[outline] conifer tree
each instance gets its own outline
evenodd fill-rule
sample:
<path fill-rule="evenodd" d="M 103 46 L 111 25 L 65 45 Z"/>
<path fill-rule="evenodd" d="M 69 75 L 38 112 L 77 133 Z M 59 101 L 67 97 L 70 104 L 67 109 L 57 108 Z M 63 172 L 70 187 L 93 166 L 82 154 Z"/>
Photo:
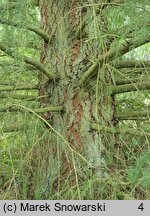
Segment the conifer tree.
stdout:
<path fill-rule="evenodd" d="M 17 0 L 13 1 L 3 0 L 0 6 L 1 14 L 0 19 L 1 29 L 0 48 L 1 60 L 0 64 L 1 68 L 0 97 L 3 102 L 0 108 L 1 113 L 10 115 L 0 121 L 6 123 L 2 130 L 4 134 L 21 131 L 21 136 L 25 136 L 26 144 L 33 138 L 33 144 L 27 152 L 20 166 L 14 174 L 10 186 L 11 188 L 17 179 L 22 179 L 18 186 L 19 194 L 18 198 L 37 199 L 110 199 L 146 198 L 147 194 L 143 192 L 143 188 L 148 187 L 144 176 L 140 174 L 140 169 L 133 175 L 138 166 L 145 167 L 144 157 L 149 145 L 149 91 L 150 87 L 149 76 L 150 58 L 149 60 L 150 24 L 149 18 L 150 8 L 148 0 L 118 0 L 54 0 L 25 1 Z M 129 194 L 134 183 L 135 186 L 135 194 Z M 18 118 L 16 125 L 9 120 Z M 139 178 L 143 178 L 142 185 L 138 184 Z M 137 163 L 137 158 L 142 155 L 141 159 Z M 38 128 L 35 133 L 36 124 Z M 24 173 L 26 177 L 23 179 Z"/>

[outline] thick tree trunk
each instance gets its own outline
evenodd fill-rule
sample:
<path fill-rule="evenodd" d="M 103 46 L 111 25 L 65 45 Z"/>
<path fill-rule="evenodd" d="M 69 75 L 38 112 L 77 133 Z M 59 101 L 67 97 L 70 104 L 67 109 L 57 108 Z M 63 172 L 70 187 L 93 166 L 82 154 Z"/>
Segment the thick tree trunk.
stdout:
<path fill-rule="evenodd" d="M 105 23 L 101 11 L 99 15 L 100 22 L 98 27 L 94 15 L 96 9 L 92 7 L 82 7 L 82 1 L 76 0 L 66 0 L 62 1 L 58 0 L 52 1 L 40 1 L 40 7 L 43 29 L 52 38 L 48 43 L 44 42 L 41 57 L 41 63 L 47 65 L 48 70 L 56 75 L 59 79 L 53 81 L 47 82 L 47 78 L 41 74 L 39 78 L 41 86 L 39 93 L 41 95 L 51 94 L 49 98 L 45 98 L 41 100 L 41 106 L 64 106 L 64 110 L 57 114 L 48 113 L 43 116 L 54 129 L 54 132 L 57 138 L 57 142 L 51 140 L 48 146 L 49 141 L 45 141 L 43 145 L 46 150 L 44 155 L 45 161 L 45 172 L 48 174 L 46 170 L 56 177 L 53 183 L 53 191 L 59 191 L 63 186 L 65 180 L 71 186 L 78 185 L 80 179 L 85 175 L 89 176 L 94 173 L 101 178 L 108 172 L 108 168 L 112 167 L 113 163 L 113 159 L 114 147 L 116 138 L 114 134 L 110 134 L 105 131 L 105 126 L 110 127 L 115 127 L 114 114 L 114 98 L 111 97 L 108 87 L 112 81 L 111 72 L 105 67 L 99 68 L 99 71 L 96 84 L 91 82 L 84 88 L 79 87 L 79 81 L 82 75 L 91 64 L 90 62 L 95 60 L 109 48 L 109 43 L 104 41 L 103 45 L 99 45 L 99 35 L 108 29 L 103 27 Z M 90 129 L 90 122 L 100 123 L 104 126 L 104 130 L 99 132 Z M 96 39 L 90 40 L 87 44 L 82 37 L 92 38 L 94 34 Z M 92 18 L 88 25 L 85 25 L 86 19 Z M 49 158 L 53 159 L 53 165 L 48 163 Z M 80 31 L 84 28 L 84 34 Z"/>

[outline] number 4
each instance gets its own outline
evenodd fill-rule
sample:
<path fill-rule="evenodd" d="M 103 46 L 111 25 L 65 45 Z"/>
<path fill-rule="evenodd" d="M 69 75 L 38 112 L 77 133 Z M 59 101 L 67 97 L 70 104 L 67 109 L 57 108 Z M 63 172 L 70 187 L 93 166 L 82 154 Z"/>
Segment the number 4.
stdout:
<path fill-rule="evenodd" d="M 141 203 L 138 208 L 139 210 L 143 211 L 144 209 L 143 203 Z"/>

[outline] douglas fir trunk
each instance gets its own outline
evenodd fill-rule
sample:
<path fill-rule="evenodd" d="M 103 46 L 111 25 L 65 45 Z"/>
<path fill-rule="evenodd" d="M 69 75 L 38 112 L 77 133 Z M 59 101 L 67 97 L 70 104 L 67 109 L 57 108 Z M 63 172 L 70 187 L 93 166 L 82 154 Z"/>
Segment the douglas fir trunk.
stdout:
<path fill-rule="evenodd" d="M 42 44 L 41 63 L 47 66 L 48 70 L 55 75 L 56 78 L 47 82 L 43 75 L 39 77 L 40 83 L 40 95 L 49 94 L 50 98 L 41 100 L 41 107 L 52 106 L 63 106 L 63 110 L 55 114 L 48 113 L 42 117 L 52 126 L 55 134 L 58 138 L 58 143 L 51 143 L 51 151 L 48 148 L 46 140 L 43 147 L 52 155 L 56 169 L 53 167 L 50 168 L 56 172 L 56 179 L 54 183 L 54 190 L 58 190 L 58 187 L 62 187 L 63 182 L 68 179 L 71 185 L 77 184 L 86 173 L 89 177 L 94 172 L 98 176 L 105 176 L 113 164 L 113 156 L 115 141 L 115 136 L 108 129 L 112 128 L 115 124 L 113 117 L 114 109 L 114 98 L 110 97 L 110 92 L 108 88 L 112 81 L 111 73 L 106 64 L 97 67 L 99 71 L 95 83 L 92 79 L 83 86 L 81 82 L 81 78 L 83 74 L 99 56 L 106 52 L 109 48 L 109 39 L 103 39 L 104 32 L 106 34 L 107 29 L 103 14 L 104 9 L 100 4 L 98 8 L 83 6 L 84 1 L 74 0 L 61 0 L 50 1 L 40 1 L 40 7 L 43 29 L 50 36 L 50 40 Z M 99 132 L 95 132 L 92 127 L 93 121 L 103 126 Z M 105 164 L 104 156 L 107 151 L 111 152 L 108 159 L 109 164 Z M 107 59 L 103 59 L 104 63 L 107 63 Z M 55 171 L 58 167 L 58 173 Z M 77 158 L 76 163 L 74 158 Z M 99 18 L 97 21 L 97 14 Z"/>

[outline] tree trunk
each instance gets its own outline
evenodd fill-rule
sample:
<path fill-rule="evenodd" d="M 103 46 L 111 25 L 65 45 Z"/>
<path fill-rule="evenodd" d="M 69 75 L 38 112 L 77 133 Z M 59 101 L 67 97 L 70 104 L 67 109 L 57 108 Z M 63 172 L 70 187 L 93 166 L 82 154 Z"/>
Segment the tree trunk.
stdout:
<path fill-rule="evenodd" d="M 116 135 L 107 133 L 105 127 L 114 127 L 116 123 L 114 120 L 114 107 L 115 109 L 114 97 L 110 96 L 109 86 L 112 82 L 112 74 L 106 66 L 102 66 L 99 70 L 96 83 L 91 81 L 83 89 L 79 85 L 79 80 L 83 74 L 91 64 L 91 61 L 95 61 L 97 58 L 108 50 L 110 44 L 108 40 L 102 41 L 102 37 L 98 38 L 107 31 L 107 27 L 101 11 L 95 9 L 95 7 L 83 7 L 83 1 L 75 0 L 59 0 L 51 1 L 45 0 L 40 2 L 40 7 L 43 30 L 52 37 L 49 43 L 43 42 L 41 56 L 41 63 L 47 65 L 48 70 L 59 78 L 49 82 L 44 75 L 39 75 L 40 86 L 39 95 L 45 95 L 49 94 L 50 98 L 43 98 L 41 101 L 41 107 L 54 106 L 63 106 L 64 110 L 56 114 L 48 113 L 44 114 L 43 118 L 47 121 L 54 133 L 55 139 L 46 140 L 42 143 L 44 152 L 42 152 L 43 182 L 44 178 L 48 179 L 49 173 L 53 176 L 52 191 L 58 192 L 63 188 L 64 183 L 72 187 L 79 188 L 80 180 L 84 178 L 88 178 L 94 174 L 100 177 L 104 177 L 108 172 L 112 170 L 114 161 L 114 148 L 116 141 Z M 95 122 L 105 126 L 103 131 L 97 132 L 90 128 L 90 122 Z M 99 20 L 93 15 L 99 12 Z M 87 25 L 85 24 L 87 19 L 90 20 Z M 86 42 L 89 37 L 93 39 Z M 80 194 L 78 189 L 78 196 L 80 199 Z M 81 32 L 84 27 L 84 34 Z M 106 58 L 103 62 L 107 62 Z"/>

